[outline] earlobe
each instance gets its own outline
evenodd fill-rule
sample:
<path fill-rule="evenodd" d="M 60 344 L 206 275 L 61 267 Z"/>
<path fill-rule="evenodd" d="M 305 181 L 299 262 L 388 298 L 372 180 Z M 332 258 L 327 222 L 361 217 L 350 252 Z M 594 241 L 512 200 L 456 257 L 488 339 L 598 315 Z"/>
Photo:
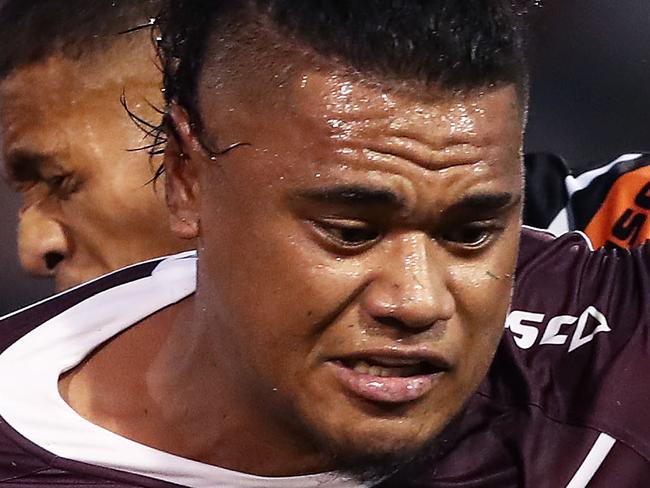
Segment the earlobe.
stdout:
<path fill-rule="evenodd" d="M 194 219 L 189 220 L 185 217 L 180 217 L 171 213 L 170 218 L 170 228 L 173 234 L 180 238 L 189 240 L 197 238 L 200 234 L 199 229 L 199 224 L 198 220 Z"/>
<path fill-rule="evenodd" d="M 167 140 L 164 157 L 166 197 L 166 201 L 170 214 L 170 227 L 175 236 L 185 239 L 194 239 L 200 235 L 200 219 L 199 214 L 200 200 L 199 195 L 200 191 L 197 167 L 196 141 L 193 140 L 189 118 L 186 111 L 172 102 L 170 110 L 168 123 L 170 126 L 167 132 Z"/>

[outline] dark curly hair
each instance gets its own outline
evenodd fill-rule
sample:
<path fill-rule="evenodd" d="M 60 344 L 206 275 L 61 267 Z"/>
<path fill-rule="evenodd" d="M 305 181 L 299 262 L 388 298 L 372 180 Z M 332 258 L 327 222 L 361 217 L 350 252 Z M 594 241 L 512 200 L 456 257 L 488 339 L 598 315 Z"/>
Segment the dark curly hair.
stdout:
<path fill-rule="evenodd" d="M 264 17 L 283 35 L 310 47 L 318 53 L 340 59 L 350 67 L 396 78 L 420 80 L 439 83 L 448 88 L 478 87 L 500 82 L 515 83 L 524 97 L 528 91 L 524 51 L 524 15 L 529 5 L 528 1 L 502 0 L 172 0 L 168 0 L 158 20 L 160 31 L 159 52 L 163 69 L 166 103 L 175 101 L 187 110 L 194 126 L 202 126 L 197 104 L 197 86 L 205 60 L 207 46 L 212 35 L 237 26 L 249 19 Z"/>
<path fill-rule="evenodd" d="M 4 78 L 17 68 L 43 60 L 55 53 L 60 53 L 71 58 L 76 58 L 110 46 L 120 33 L 148 26 L 159 13 L 161 6 L 161 0 L 6 0 L 0 4 L 0 78 Z"/>

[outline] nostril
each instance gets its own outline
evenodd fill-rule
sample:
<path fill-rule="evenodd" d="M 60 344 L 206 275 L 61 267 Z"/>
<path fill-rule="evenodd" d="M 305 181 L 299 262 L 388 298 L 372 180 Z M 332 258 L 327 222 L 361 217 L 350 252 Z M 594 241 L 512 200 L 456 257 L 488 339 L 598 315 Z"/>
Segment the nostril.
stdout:
<path fill-rule="evenodd" d="M 402 328 L 406 325 L 398 318 L 390 316 L 381 316 L 379 317 L 375 317 L 376 321 L 381 324 L 393 328 Z"/>
<path fill-rule="evenodd" d="M 47 252 L 44 257 L 46 266 L 49 271 L 54 270 L 59 263 L 64 259 L 64 255 L 58 252 Z"/>

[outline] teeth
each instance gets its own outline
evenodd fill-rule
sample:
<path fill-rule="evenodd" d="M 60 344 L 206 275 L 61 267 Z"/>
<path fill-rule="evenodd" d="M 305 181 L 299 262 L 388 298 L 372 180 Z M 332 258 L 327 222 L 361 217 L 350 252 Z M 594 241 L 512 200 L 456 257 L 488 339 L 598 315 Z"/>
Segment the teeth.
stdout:
<path fill-rule="evenodd" d="M 374 376 L 383 376 L 383 373 L 386 371 L 384 369 L 376 366 L 373 366 L 369 368 L 368 373 L 369 375 Z"/>
<path fill-rule="evenodd" d="M 369 374 L 369 370 L 370 368 L 368 364 L 366 362 L 362 361 L 357 361 L 352 369 L 356 372 L 363 374 Z"/>
<path fill-rule="evenodd" d="M 422 361 L 419 359 L 401 358 L 381 357 L 377 357 L 373 356 L 369 358 L 370 362 L 380 365 L 384 367 L 393 368 L 401 367 L 416 366 L 420 365 Z"/>
<path fill-rule="evenodd" d="M 409 366 L 394 367 L 370 366 L 367 362 L 360 360 L 354 362 L 351 366 L 354 371 L 361 374 L 365 374 L 378 377 L 407 377 L 422 374 L 421 364 Z"/>

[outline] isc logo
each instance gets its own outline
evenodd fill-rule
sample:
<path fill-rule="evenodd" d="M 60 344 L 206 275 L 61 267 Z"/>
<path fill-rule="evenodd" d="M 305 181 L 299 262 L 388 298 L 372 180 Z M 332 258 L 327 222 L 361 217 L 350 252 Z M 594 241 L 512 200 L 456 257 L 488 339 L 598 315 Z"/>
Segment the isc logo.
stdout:
<path fill-rule="evenodd" d="M 556 316 L 547 321 L 544 314 L 522 311 L 512 311 L 508 316 L 505 327 L 511 331 L 516 345 L 523 349 L 529 349 L 539 340 L 540 345 L 563 345 L 569 342 L 568 351 L 571 352 L 593 340 L 596 334 L 611 331 L 605 316 L 594 307 L 590 306 L 578 317 L 567 315 Z M 543 334 L 539 339 L 541 330 L 544 323 L 546 323 Z"/>

